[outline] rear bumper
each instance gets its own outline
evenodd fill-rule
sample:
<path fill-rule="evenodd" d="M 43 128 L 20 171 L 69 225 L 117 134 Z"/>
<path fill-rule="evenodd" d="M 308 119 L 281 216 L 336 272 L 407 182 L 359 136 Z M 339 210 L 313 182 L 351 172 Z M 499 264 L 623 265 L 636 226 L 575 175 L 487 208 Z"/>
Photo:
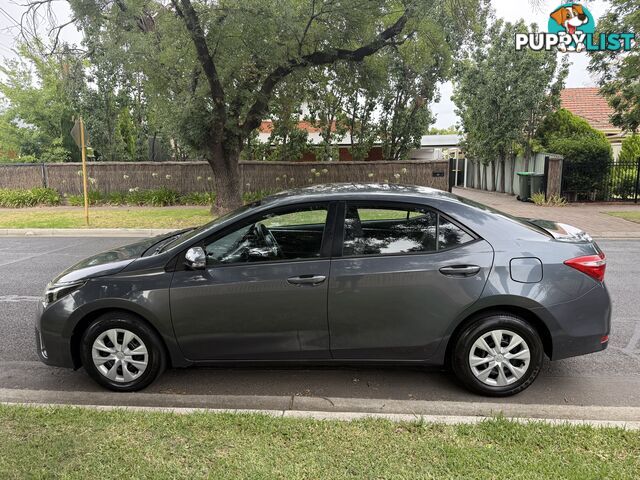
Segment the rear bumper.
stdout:
<path fill-rule="evenodd" d="M 599 284 L 577 300 L 545 308 L 552 318 L 556 328 L 550 328 L 551 332 L 552 344 L 551 360 L 557 360 L 601 351 L 607 349 L 611 322 L 611 301 L 607 290 L 604 284 Z"/>

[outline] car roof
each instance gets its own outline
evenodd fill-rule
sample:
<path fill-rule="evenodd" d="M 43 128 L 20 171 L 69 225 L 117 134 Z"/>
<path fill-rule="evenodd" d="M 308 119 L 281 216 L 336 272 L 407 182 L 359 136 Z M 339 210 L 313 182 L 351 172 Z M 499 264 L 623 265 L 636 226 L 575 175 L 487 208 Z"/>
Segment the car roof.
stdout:
<path fill-rule="evenodd" d="M 433 188 L 411 185 L 407 185 L 383 183 L 339 183 L 321 184 L 288 190 L 266 197 L 260 201 L 260 205 L 269 206 L 301 201 L 355 199 L 373 199 L 383 197 L 394 197 L 398 200 L 413 198 L 436 198 L 457 201 L 458 197 L 447 192 Z"/>

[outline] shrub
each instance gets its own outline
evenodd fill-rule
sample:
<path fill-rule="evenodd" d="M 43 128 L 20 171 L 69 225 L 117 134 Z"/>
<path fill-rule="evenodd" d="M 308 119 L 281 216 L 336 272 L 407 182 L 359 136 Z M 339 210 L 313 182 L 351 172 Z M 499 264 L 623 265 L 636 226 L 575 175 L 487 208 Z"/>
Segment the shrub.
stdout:
<path fill-rule="evenodd" d="M 215 200 L 215 193 L 209 192 L 193 192 L 182 195 L 180 198 L 180 205 L 211 205 Z"/>
<path fill-rule="evenodd" d="M 39 206 L 54 206 L 60 204 L 60 196 L 57 191 L 53 189 L 40 187 L 31 189 L 0 189 L 0 207 L 8 207 L 13 208 Z"/>
<path fill-rule="evenodd" d="M 99 205 L 103 203 L 104 196 L 100 192 L 94 191 L 88 191 L 89 205 Z M 75 206 L 84 206 L 84 197 L 82 193 L 78 195 L 69 195 L 66 197 L 68 205 Z"/>
<path fill-rule="evenodd" d="M 243 193 L 243 201 L 246 203 L 251 203 L 262 199 L 263 198 L 278 192 L 274 190 L 258 190 L 260 191 L 248 192 Z"/>
<path fill-rule="evenodd" d="M 158 189 L 148 190 L 140 190 L 132 189 L 128 192 L 114 192 L 107 194 L 92 190 L 88 191 L 89 205 L 94 206 L 120 206 L 124 205 L 137 206 L 154 206 L 159 207 L 177 205 L 198 205 L 207 206 L 212 204 L 215 200 L 215 192 L 193 192 L 185 194 L 180 194 L 172 190 L 163 187 Z M 38 205 L 59 205 L 61 198 L 55 189 L 36 188 L 29 190 L 0 190 L 0 207 L 28 207 Z M 259 200 L 275 192 L 265 190 L 256 192 L 244 193 L 243 200 L 247 203 Z M 72 206 L 84 206 L 84 196 L 80 194 L 72 194 L 65 197 L 68 204 Z"/>
<path fill-rule="evenodd" d="M 177 205 L 210 205 L 215 199 L 215 194 L 207 192 L 193 192 L 186 194 L 180 194 L 172 190 L 162 187 L 163 188 L 148 190 L 139 190 L 133 189 L 128 192 L 112 192 L 108 194 L 103 194 L 94 190 L 89 192 L 89 201 L 90 205 L 100 205 L 119 206 L 123 205 L 144 206 L 154 206 L 159 207 Z M 69 195 L 67 198 L 68 203 L 73 206 L 83 206 L 83 195 Z"/>
<path fill-rule="evenodd" d="M 38 159 L 33 155 L 28 154 L 30 155 L 23 155 L 16 159 L 10 161 L 13 161 L 11 162 L 26 163 L 37 163 Z"/>
<path fill-rule="evenodd" d="M 567 204 L 566 200 L 562 197 L 558 195 L 552 195 L 547 199 L 543 192 L 537 192 L 531 195 L 531 199 L 535 205 L 542 206 L 564 206 Z"/>
<path fill-rule="evenodd" d="M 626 162 L 636 161 L 640 159 L 640 134 L 634 134 L 624 138 L 622 142 L 621 150 L 618 159 L 619 161 Z"/>
<path fill-rule="evenodd" d="M 571 137 L 573 138 L 555 139 L 550 143 L 551 150 L 564 156 L 565 167 L 563 172 L 566 191 L 591 192 L 600 189 L 609 171 L 609 163 L 611 159 L 611 147 L 606 139 L 601 140 L 593 137 Z"/>
<path fill-rule="evenodd" d="M 634 197 L 637 174 L 635 168 L 624 168 L 615 165 L 612 169 L 609 183 L 609 187 L 613 196 L 619 199 L 630 199 Z"/>
<path fill-rule="evenodd" d="M 586 121 L 564 109 L 560 109 L 545 118 L 536 135 L 543 148 L 550 152 L 559 154 L 564 156 L 565 167 L 563 172 L 566 191 L 589 193 L 600 190 L 604 190 L 606 177 L 609 171 L 609 164 L 612 158 L 612 152 L 611 147 L 604 134 L 592 128 Z"/>
<path fill-rule="evenodd" d="M 160 206 L 164 206 L 175 205 L 179 203 L 179 194 L 176 192 L 165 187 L 161 187 L 160 189 L 154 190 L 149 190 L 145 192 L 146 200 L 145 205 Z"/>

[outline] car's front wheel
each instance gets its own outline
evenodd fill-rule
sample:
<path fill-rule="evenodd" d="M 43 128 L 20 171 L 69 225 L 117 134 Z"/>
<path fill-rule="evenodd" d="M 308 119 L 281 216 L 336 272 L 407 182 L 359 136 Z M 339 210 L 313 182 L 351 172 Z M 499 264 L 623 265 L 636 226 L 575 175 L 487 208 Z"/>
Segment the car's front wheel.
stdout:
<path fill-rule="evenodd" d="M 98 383 L 114 391 L 136 391 L 144 388 L 154 381 L 165 369 L 166 357 L 161 340 L 153 330 L 136 316 L 125 312 L 109 312 L 96 319 L 85 331 L 82 336 L 80 349 L 82 362 L 88 374 Z"/>
<path fill-rule="evenodd" d="M 499 397 L 513 395 L 522 391 L 532 384 L 541 369 L 543 358 L 543 346 L 539 336 L 535 329 L 521 318 L 505 313 L 496 313 L 478 319 L 466 327 L 458 337 L 453 351 L 452 368 L 459 380 L 469 389 L 480 394 Z"/>

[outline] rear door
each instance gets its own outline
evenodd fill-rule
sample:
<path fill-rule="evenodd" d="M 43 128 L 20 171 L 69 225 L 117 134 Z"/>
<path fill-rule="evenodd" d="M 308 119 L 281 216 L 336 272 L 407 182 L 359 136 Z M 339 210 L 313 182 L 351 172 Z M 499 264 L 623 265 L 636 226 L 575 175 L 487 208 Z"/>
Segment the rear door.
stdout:
<path fill-rule="evenodd" d="M 437 211 L 418 205 L 383 202 L 344 203 L 338 217 L 343 220 L 336 232 L 336 241 L 342 244 L 334 248 L 335 257 L 331 261 L 328 310 L 332 357 L 336 359 L 375 359 L 426 360 L 435 352 L 450 323 L 465 309 L 478 299 L 482 292 L 493 262 L 493 250 L 489 244 L 463 226 Z"/>

